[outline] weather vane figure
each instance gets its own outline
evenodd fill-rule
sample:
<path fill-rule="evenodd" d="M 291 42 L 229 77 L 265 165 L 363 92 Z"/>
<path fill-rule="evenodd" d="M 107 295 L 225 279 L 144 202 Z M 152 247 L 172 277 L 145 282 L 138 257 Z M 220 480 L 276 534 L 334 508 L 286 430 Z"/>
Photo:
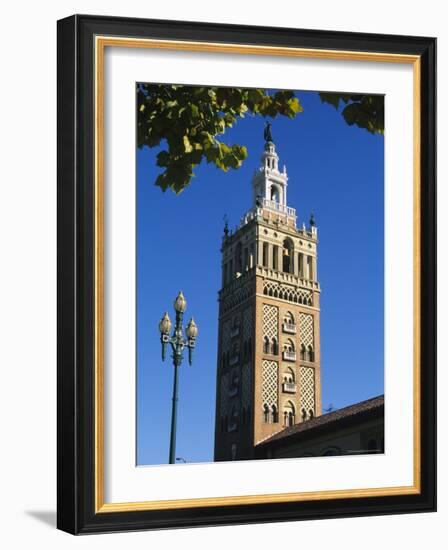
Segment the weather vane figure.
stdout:
<path fill-rule="evenodd" d="M 265 124 L 264 133 L 264 138 L 266 142 L 273 142 L 272 131 L 271 132 L 272 126 L 272 125 L 268 120 Z"/>
<path fill-rule="evenodd" d="M 223 218 L 224 224 L 224 236 L 227 237 L 228 237 L 229 233 L 228 218 L 227 214 L 225 214 Z"/>

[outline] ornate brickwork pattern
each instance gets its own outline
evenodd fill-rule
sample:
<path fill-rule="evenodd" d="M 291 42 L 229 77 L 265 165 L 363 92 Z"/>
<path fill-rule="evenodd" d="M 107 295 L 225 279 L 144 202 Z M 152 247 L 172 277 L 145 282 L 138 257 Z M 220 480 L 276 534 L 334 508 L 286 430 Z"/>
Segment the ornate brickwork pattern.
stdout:
<path fill-rule="evenodd" d="M 249 407 L 251 404 L 251 395 L 252 391 L 251 384 L 251 374 L 252 370 L 251 359 L 252 358 L 248 357 L 246 363 L 242 368 L 242 407 Z M 253 307 L 248 307 L 243 311 L 242 334 L 243 342 L 247 343 L 251 340 L 253 346 Z"/>
<path fill-rule="evenodd" d="M 225 373 L 221 378 L 220 409 L 221 418 L 229 414 L 229 373 Z"/>
<path fill-rule="evenodd" d="M 222 353 L 224 353 L 228 351 L 230 351 L 231 345 L 231 322 L 232 321 L 228 320 L 223 323 L 222 332 Z"/>
<path fill-rule="evenodd" d="M 314 368 L 310 367 L 300 367 L 300 408 L 305 410 L 308 415 L 310 410 L 315 414 L 315 377 Z"/>
<path fill-rule="evenodd" d="M 263 338 L 268 337 L 270 341 L 272 338 L 276 338 L 278 342 L 278 307 L 265 304 L 263 304 L 263 315 L 262 319 L 263 329 Z"/>
<path fill-rule="evenodd" d="M 251 307 L 249 307 L 244 310 L 243 315 L 242 330 L 243 342 L 248 341 L 252 337 L 253 331 L 253 311 Z"/>
<path fill-rule="evenodd" d="M 251 295 L 253 291 L 251 286 L 247 285 L 247 286 L 240 288 L 236 290 L 231 294 L 227 296 L 221 298 L 222 312 L 226 312 L 241 304 L 247 300 Z"/>
<path fill-rule="evenodd" d="M 262 363 L 262 401 L 263 405 L 267 405 L 270 407 L 274 404 L 278 409 L 278 363 L 274 361 L 270 361 L 264 360 Z"/>
<path fill-rule="evenodd" d="M 299 318 L 299 324 L 300 344 L 306 347 L 310 345 L 314 348 L 314 337 L 313 320 L 313 316 L 308 314 L 300 313 Z"/>
<path fill-rule="evenodd" d="M 270 281 L 263 281 L 263 293 L 264 295 L 291 302 L 304 305 L 312 305 L 312 292 L 309 290 Z"/>
<path fill-rule="evenodd" d="M 251 405 L 251 371 L 252 371 L 250 363 L 242 368 L 242 407 L 247 407 Z"/>

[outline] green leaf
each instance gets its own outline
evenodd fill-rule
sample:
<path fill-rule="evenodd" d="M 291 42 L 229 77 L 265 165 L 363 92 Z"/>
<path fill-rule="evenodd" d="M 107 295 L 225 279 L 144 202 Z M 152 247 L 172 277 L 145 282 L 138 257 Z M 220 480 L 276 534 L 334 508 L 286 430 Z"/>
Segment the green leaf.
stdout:
<path fill-rule="evenodd" d="M 291 91 L 279 91 L 269 96 L 265 89 L 250 88 L 236 88 L 151 84 L 139 84 L 137 90 L 137 144 L 139 148 L 146 146 L 151 147 L 166 143 L 166 150 L 158 152 L 156 164 L 164 170 L 156 178 L 156 184 L 163 190 L 170 189 L 179 194 L 188 185 L 194 175 L 193 169 L 204 159 L 225 171 L 239 168 L 247 156 L 247 149 L 242 145 L 227 145 L 216 139 L 249 112 L 255 115 L 269 116 L 273 117 L 280 115 L 292 118 L 301 110 L 300 104 Z"/>
<path fill-rule="evenodd" d="M 298 98 L 294 97 L 288 101 L 288 106 L 291 112 L 295 115 L 301 112 L 303 112 L 303 108 L 299 102 Z"/>
<path fill-rule="evenodd" d="M 193 148 L 190 143 L 189 139 L 187 135 L 184 135 L 183 138 L 184 149 L 186 153 L 190 153 L 193 149 Z"/>
<path fill-rule="evenodd" d="M 161 167 L 167 167 L 169 163 L 170 159 L 170 156 L 168 152 L 166 151 L 161 151 L 157 156 L 157 165 Z"/>
<path fill-rule="evenodd" d="M 327 103 L 333 105 L 337 110 L 339 107 L 339 103 L 341 98 L 340 94 L 331 93 L 327 93 L 321 92 L 319 95 L 322 103 Z"/>

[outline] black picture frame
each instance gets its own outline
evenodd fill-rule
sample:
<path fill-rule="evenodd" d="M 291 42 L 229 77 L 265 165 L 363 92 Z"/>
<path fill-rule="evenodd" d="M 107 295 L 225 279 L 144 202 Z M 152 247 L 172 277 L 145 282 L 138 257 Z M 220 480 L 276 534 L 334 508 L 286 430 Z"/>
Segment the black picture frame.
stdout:
<path fill-rule="evenodd" d="M 58 385 L 57 416 L 58 420 L 57 527 L 72 534 L 269 522 L 436 511 L 436 503 L 436 171 L 436 38 L 261 27 L 78 15 L 58 21 Z M 360 497 L 325 500 L 150 510 L 120 511 L 98 513 L 95 509 L 95 427 L 94 325 L 95 295 L 94 266 L 95 199 L 94 40 L 97 35 L 156 39 L 283 47 L 413 55 L 420 58 L 420 136 L 421 296 L 420 331 L 421 389 L 420 444 L 421 474 L 419 494 Z"/>

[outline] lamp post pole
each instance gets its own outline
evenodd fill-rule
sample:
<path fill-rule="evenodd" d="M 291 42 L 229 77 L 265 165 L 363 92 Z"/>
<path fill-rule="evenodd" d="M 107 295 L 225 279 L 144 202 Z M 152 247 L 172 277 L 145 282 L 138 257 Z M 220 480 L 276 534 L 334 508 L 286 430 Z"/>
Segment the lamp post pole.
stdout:
<path fill-rule="evenodd" d="M 174 307 L 176 314 L 176 320 L 173 333 L 170 337 L 171 326 L 172 326 L 167 311 L 159 324 L 159 329 L 161 334 L 162 354 L 162 359 L 164 362 L 166 355 L 166 347 L 168 344 L 171 346 L 174 371 L 171 424 L 169 459 L 169 463 L 174 465 L 175 461 L 177 420 L 178 386 L 178 370 L 182 362 L 184 349 L 188 347 L 189 360 L 189 364 L 192 365 L 192 359 L 196 338 L 198 333 L 198 329 L 193 319 L 190 320 L 186 327 L 185 333 L 187 338 L 183 337 L 183 315 L 186 309 L 187 303 L 181 291 L 180 291 L 174 303 Z"/>
<path fill-rule="evenodd" d="M 175 463 L 175 457 L 177 422 L 177 413 L 178 391 L 178 365 L 174 364 L 174 381 L 173 386 L 172 407 L 171 426 L 170 439 L 169 462 L 171 464 Z"/>

